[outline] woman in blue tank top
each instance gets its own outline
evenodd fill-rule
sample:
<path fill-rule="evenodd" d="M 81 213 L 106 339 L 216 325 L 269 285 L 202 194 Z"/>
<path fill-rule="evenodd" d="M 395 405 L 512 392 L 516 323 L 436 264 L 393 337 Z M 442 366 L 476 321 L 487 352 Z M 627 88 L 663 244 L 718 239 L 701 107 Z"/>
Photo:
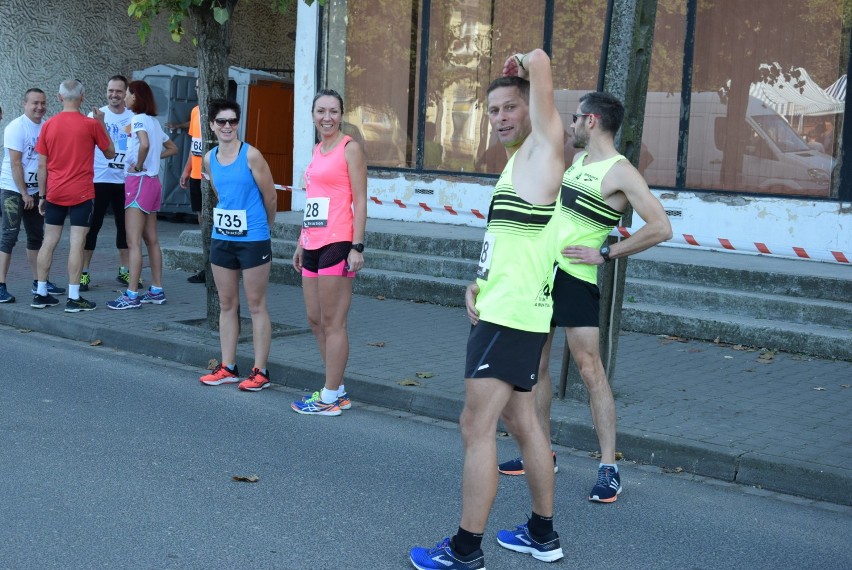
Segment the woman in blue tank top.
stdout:
<path fill-rule="evenodd" d="M 203 171 L 207 176 L 219 201 L 213 211 L 213 224 L 210 257 L 211 270 L 218 292 L 221 310 L 219 323 L 222 360 L 212 372 L 199 378 L 202 383 L 213 386 L 237 382 L 241 390 L 258 391 L 270 386 L 269 372 L 266 367 L 271 344 L 271 325 L 267 305 L 267 292 L 271 262 L 270 228 L 275 220 L 277 199 L 271 171 L 260 151 L 240 140 L 238 134 L 241 107 L 233 101 L 213 100 L 208 111 L 210 126 L 217 138 L 219 145 L 207 153 L 203 160 Z M 236 349 L 239 332 L 239 283 L 241 274 L 252 321 L 254 360 L 251 372 L 245 380 L 241 380 L 236 361 Z"/>

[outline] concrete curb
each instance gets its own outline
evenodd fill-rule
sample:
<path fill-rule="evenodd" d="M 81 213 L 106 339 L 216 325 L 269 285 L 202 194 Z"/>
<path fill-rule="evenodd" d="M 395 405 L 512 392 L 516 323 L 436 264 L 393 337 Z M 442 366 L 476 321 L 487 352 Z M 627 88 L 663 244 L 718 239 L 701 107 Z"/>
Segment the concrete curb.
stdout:
<path fill-rule="evenodd" d="M 680 467 L 686 472 L 789 494 L 852 506 L 852 472 L 838 468 L 663 435 L 633 430 L 619 430 L 619 449 L 624 451 L 627 460 L 672 469 Z M 83 342 L 101 341 L 103 347 L 141 354 L 203 368 L 206 355 L 217 355 L 219 350 L 218 340 L 212 335 L 193 334 L 156 324 L 149 329 L 123 330 L 117 336 L 115 328 L 96 325 L 81 326 L 79 320 L 56 318 L 44 311 L 62 311 L 62 305 L 38 311 L 0 311 L 0 324 Z M 390 384 L 359 373 L 347 373 L 345 383 L 357 387 L 358 401 L 442 420 L 457 422 L 463 406 L 462 398 L 428 393 L 412 388 Z M 583 450 L 598 450 L 598 441 L 591 426 L 564 418 L 554 417 L 552 425 L 553 443 Z M 318 385 L 324 377 L 323 370 L 298 367 L 273 358 L 269 362 L 270 373 L 275 384 L 298 390 Z M 250 360 L 252 348 L 239 346 L 237 354 Z"/>

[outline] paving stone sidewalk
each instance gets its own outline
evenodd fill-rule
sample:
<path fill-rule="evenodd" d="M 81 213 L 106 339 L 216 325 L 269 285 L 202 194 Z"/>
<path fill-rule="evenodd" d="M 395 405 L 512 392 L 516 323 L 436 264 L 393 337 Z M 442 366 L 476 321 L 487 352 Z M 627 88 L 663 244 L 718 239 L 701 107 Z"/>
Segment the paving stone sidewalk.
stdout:
<path fill-rule="evenodd" d="M 852 506 L 852 363 L 635 333 L 621 333 L 614 383 L 618 416 L 618 448 L 628 460 Z M 463 361 L 469 324 L 462 309 L 412 302 L 355 296 L 349 324 L 351 350 L 345 383 L 356 408 L 360 401 L 456 422 L 463 402 Z M 115 348 L 196 365 L 200 375 L 210 359 L 219 357 L 218 337 L 195 327 L 175 325 L 205 318 L 204 286 L 185 281 L 196 268 L 163 273 L 168 304 L 127 311 L 109 311 L 105 305 L 122 290 L 115 280 L 118 261 L 111 218 L 106 220 L 93 261 L 91 290 L 83 296 L 98 303 L 95 312 L 64 314 L 64 296 L 59 306 L 37 311 L 29 307 L 31 278 L 22 241 L 15 248 L 7 286 L 18 302 L 0 306 L 1 335 L 14 334 L 14 328 L 37 331 L 87 342 L 100 340 L 104 349 Z M 273 339 L 270 368 L 274 383 L 310 392 L 322 386 L 321 359 L 307 324 L 300 288 L 273 284 L 268 292 L 272 321 L 293 330 Z M 598 449 L 587 404 L 555 400 L 552 427 L 555 444 L 591 451 Z M 66 287 L 67 230 L 55 255 L 51 281 Z M 159 224 L 162 243 L 176 243 L 179 232 L 198 226 L 161 220 Z M 238 360 L 245 369 L 251 364 L 251 344 L 249 339 L 239 345 Z M 557 378 L 562 357 L 561 342 L 557 342 L 550 371 Z M 151 273 L 146 267 L 142 277 L 149 283 Z M 243 317 L 249 316 L 244 302 Z"/>

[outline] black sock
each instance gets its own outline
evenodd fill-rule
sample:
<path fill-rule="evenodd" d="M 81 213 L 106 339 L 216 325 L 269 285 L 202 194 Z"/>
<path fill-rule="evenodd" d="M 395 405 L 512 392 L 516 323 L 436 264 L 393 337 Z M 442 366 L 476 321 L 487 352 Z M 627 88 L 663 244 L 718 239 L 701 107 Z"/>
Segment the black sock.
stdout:
<path fill-rule="evenodd" d="M 460 527 L 459 528 L 457 534 L 451 539 L 451 546 L 454 552 L 460 556 L 465 557 L 480 549 L 483 535 L 469 532 Z"/>
<path fill-rule="evenodd" d="M 538 541 L 553 532 L 553 517 L 544 517 L 533 512 L 528 522 L 528 529 L 532 538 Z"/>

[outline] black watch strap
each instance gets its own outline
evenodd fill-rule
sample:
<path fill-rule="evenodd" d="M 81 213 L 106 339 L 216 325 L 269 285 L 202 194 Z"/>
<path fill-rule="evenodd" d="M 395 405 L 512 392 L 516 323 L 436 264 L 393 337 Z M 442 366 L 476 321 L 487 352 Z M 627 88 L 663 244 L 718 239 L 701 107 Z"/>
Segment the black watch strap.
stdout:
<path fill-rule="evenodd" d="M 611 261 L 610 256 L 610 248 L 608 244 L 604 244 L 600 249 L 599 252 L 601 256 L 604 260 L 604 262 L 608 262 Z"/>
<path fill-rule="evenodd" d="M 364 249 L 364 244 L 362 243 L 353 243 L 350 248 L 360 253 L 363 253 Z"/>

